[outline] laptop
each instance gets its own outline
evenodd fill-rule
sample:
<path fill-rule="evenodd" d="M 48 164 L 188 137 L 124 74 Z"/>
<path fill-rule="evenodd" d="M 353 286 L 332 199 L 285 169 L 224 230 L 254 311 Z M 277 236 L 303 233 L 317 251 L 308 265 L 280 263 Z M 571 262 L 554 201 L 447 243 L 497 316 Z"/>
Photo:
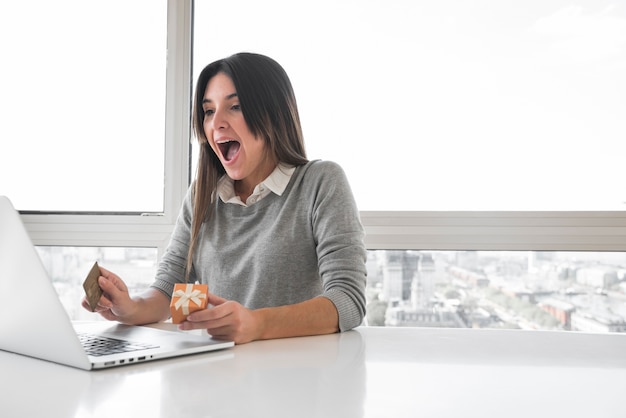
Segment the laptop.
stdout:
<path fill-rule="evenodd" d="M 72 322 L 62 304 L 17 212 L 7 197 L 0 196 L 0 286 L 3 295 L 0 299 L 0 349 L 81 369 L 90 370 L 129 365 L 154 360 L 230 348 L 235 342 L 218 340 L 191 331 L 181 332 L 172 324 L 156 324 L 152 326 L 130 326 L 108 321 Z M 81 341 L 87 345 L 91 355 L 87 352 Z M 95 337 L 101 342 L 88 342 Z"/>

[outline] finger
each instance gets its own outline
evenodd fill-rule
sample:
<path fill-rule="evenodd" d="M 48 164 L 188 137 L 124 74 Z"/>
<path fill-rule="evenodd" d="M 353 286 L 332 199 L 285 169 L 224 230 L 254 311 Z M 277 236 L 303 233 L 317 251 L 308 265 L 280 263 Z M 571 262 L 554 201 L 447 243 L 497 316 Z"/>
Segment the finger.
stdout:
<path fill-rule="evenodd" d="M 117 316 L 112 312 L 110 306 L 107 306 L 107 304 L 113 306 L 106 298 L 102 297 L 95 309 L 92 311 L 91 307 L 88 302 L 86 298 L 82 299 L 81 306 L 90 312 L 94 312 L 100 314 L 104 318 L 108 320 L 117 320 Z"/>
<path fill-rule="evenodd" d="M 205 330 L 211 335 L 221 335 L 223 339 L 227 335 L 231 335 L 233 331 L 226 331 L 232 329 L 231 324 L 227 321 L 222 320 L 224 319 L 219 319 L 215 320 L 195 322 L 189 321 L 185 321 L 179 324 L 179 329 L 184 331 L 200 329 Z"/>
<path fill-rule="evenodd" d="M 211 293 L 208 293 L 208 298 L 207 300 L 209 305 L 217 306 L 227 302 L 227 299 L 225 299 Z"/>
<path fill-rule="evenodd" d="M 108 320 L 113 321 L 118 319 L 117 315 L 114 314 L 110 309 L 106 309 L 99 312 L 100 315 L 104 318 Z"/>
<path fill-rule="evenodd" d="M 105 277 L 108 278 L 115 276 L 115 274 L 101 266 L 99 266 L 100 274 L 100 275 Z"/>
<path fill-rule="evenodd" d="M 103 276 L 100 276 L 98 282 L 99 286 L 100 286 L 104 293 L 111 301 L 115 300 L 120 294 L 125 292 L 125 286 L 120 286 L 119 284 L 121 280 L 113 278 L 107 278 Z"/>
<path fill-rule="evenodd" d="M 103 295 L 98 302 L 96 306 L 96 312 L 101 312 L 99 311 L 111 309 L 113 306 L 113 302 Z"/>
<path fill-rule="evenodd" d="M 127 287 L 121 278 L 114 273 L 102 267 L 100 267 L 101 276 L 99 277 L 103 277 L 111 283 L 118 289 L 122 291 L 127 291 Z"/>
<path fill-rule="evenodd" d="M 179 328 L 183 330 L 200 329 L 207 329 L 218 328 L 229 324 L 232 313 L 231 311 L 217 308 L 210 308 L 199 311 L 197 311 L 191 314 L 180 324 Z"/>
<path fill-rule="evenodd" d="M 230 327 L 225 326 L 223 327 L 222 327 L 207 329 L 207 333 L 216 339 L 227 340 L 233 340 L 234 336 Z"/>
<path fill-rule="evenodd" d="M 98 302 L 95 309 L 93 311 L 90 304 L 86 297 L 84 297 L 81 301 L 81 306 L 87 310 L 91 312 L 98 312 L 101 310 L 105 309 L 109 309 L 112 305 L 110 301 L 103 296 Z"/>
<path fill-rule="evenodd" d="M 215 296 L 214 305 L 208 308 L 193 312 L 187 317 L 187 321 L 194 322 L 199 322 L 214 321 L 221 318 L 225 318 L 233 314 L 238 305 L 231 303 L 226 303 L 229 301 Z M 209 295 L 209 302 L 214 295 Z"/>

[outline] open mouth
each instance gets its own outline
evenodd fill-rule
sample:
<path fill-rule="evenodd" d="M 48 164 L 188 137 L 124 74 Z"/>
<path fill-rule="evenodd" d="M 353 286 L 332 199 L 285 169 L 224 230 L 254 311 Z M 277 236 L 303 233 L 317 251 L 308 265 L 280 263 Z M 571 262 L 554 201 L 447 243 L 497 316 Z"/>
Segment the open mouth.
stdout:
<path fill-rule="evenodd" d="M 223 141 L 217 142 L 217 145 L 224 160 L 227 161 L 231 161 L 237 154 L 240 148 L 240 143 L 235 140 L 227 140 Z"/>

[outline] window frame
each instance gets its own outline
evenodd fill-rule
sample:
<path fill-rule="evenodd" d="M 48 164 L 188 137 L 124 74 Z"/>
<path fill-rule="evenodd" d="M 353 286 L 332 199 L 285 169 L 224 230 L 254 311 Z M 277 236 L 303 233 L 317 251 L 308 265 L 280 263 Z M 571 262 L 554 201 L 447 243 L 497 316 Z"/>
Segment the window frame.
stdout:
<path fill-rule="evenodd" d="M 361 211 L 361 219 L 366 231 L 366 245 L 368 249 L 411 250 L 491 250 L 514 251 L 626 251 L 626 212 L 591 211 L 551 212 L 491 211 L 415 212 Z"/>
<path fill-rule="evenodd" d="M 438 212 L 433 211 L 363 211 L 360 216 L 366 232 L 366 245 L 367 249 L 454 250 L 603 251 L 626 251 L 626 211 L 569 212 L 471 211 Z M 60 214 L 31 213 L 21 214 L 34 245 L 83 246 L 157 247 L 159 256 L 164 252 L 175 223 L 180 206 L 190 182 L 191 153 L 190 144 L 191 98 L 193 4 L 192 0 L 168 0 L 168 11 L 165 146 L 165 175 L 164 212 L 132 215 Z"/>
<path fill-rule="evenodd" d="M 174 0 L 167 0 L 167 46 L 166 81 L 165 138 L 165 157 L 164 208 L 162 213 L 114 214 L 107 213 L 97 214 L 28 212 L 21 215 L 32 242 L 36 245 L 68 246 L 157 247 L 159 256 L 164 252 L 175 223 L 181 203 L 190 183 L 190 165 L 191 145 L 189 141 L 190 133 L 191 98 L 192 4 L 191 0 L 178 1 Z"/>

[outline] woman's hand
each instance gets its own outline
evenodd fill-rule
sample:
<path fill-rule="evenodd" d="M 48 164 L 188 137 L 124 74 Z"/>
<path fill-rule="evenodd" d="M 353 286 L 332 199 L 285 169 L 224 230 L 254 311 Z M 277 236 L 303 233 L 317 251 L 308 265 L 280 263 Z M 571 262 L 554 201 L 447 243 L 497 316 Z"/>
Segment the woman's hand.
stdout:
<path fill-rule="evenodd" d="M 119 276 L 101 267 L 100 268 L 100 276 L 98 279 L 98 283 L 103 292 L 103 294 L 94 310 L 107 320 L 116 320 L 124 323 L 123 318 L 127 317 L 133 313 L 135 309 L 135 305 L 130 297 L 127 286 Z M 81 305 L 86 309 L 92 311 L 85 296 L 82 301 Z"/>
<path fill-rule="evenodd" d="M 227 300 L 209 293 L 208 302 L 212 307 L 190 314 L 180 326 L 181 330 L 204 329 L 215 338 L 231 340 L 237 344 L 241 344 L 261 339 L 266 339 L 325 334 L 333 333 L 339 331 L 338 320 L 338 313 L 333 302 L 322 296 L 307 300 L 296 304 L 250 310 L 236 302 Z"/>
<path fill-rule="evenodd" d="M 188 316 L 186 321 L 180 324 L 180 329 L 184 330 L 199 329 L 206 329 L 209 334 L 218 339 L 231 340 L 238 344 L 246 343 L 260 338 L 261 332 L 260 322 L 255 311 L 246 308 L 237 302 L 227 300 L 209 293 L 208 296 L 208 303 L 213 306 L 193 313 Z"/>
<path fill-rule="evenodd" d="M 161 321 L 169 318 L 169 298 L 157 289 L 149 289 L 140 296 L 131 298 L 127 287 L 123 280 L 118 276 L 100 266 L 101 275 L 98 279 L 98 283 L 103 291 L 103 294 L 94 310 L 107 320 L 114 320 L 125 324 L 134 325 L 141 325 Z M 86 309 L 92 311 L 85 296 L 82 301 L 81 305 Z"/>

